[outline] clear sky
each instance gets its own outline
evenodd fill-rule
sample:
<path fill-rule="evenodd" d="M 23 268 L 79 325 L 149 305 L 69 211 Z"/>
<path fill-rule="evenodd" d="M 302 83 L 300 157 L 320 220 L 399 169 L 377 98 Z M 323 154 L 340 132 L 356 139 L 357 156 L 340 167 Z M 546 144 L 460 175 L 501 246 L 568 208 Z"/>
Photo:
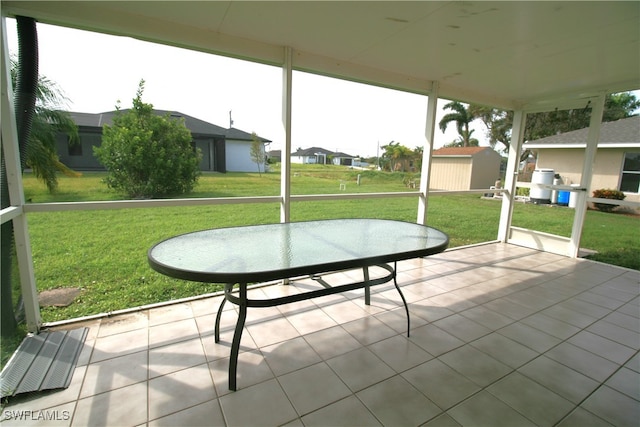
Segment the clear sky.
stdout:
<path fill-rule="evenodd" d="M 229 110 L 236 128 L 257 134 L 273 141 L 269 149 L 282 149 L 284 144 L 281 106 L 282 68 L 274 67 L 140 41 L 133 39 L 64 28 L 39 23 L 37 27 L 39 46 L 39 73 L 58 85 L 68 99 L 65 109 L 71 111 L 96 113 L 114 110 L 119 99 L 123 108 L 130 108 L 141 78 L 146 81 L 143 100 L 158 109 L 178 111 L 225 128 L 229 127 Z M 357 156 L 373 156 L 377 154 L 377 146 L 396 141 L 412 149 L 424 144 L 427 97 L 299 72 L 295 72 L 293 77 L 292 150 L 317 146 Z M 455 125 L 451 124 L 446 134 L 436 129 L 435 142 L 436 148 L 457 139 Z M 7 19 L 7 32 L 10 52 L 17 54 L 17 38 L 14 19 Z M 473 136 L 483 142 L 485 129 L 479 122 Z M 448 101 L 440 100 L 438 105 L 443 105 Z"/>
<path fill-rule="evenodd" d="M 230 110 L 234 128 L 254 133 L 273 141 L 268 149 L 282 149 L 284 144 L 281 106 L 282 92 L 282 68 L 269 66 L 119 37 L 58 27 L 38 23 L 37 27 L 39 44 L 39 73 L 58 85 L 69 100 L 64 108 L 70 111 L 96 113 L 114 110 L 119 100 L 123 108 L 130 108 L 140 80 L 145 79 L 144 102 L 153 104 L 156 109 L 177 111 L 226 128 L 230 125 Z M 394 141 L 412 149 L 424 145 L 427 97 L 294 71 L 293 79 L 292 150 L 316 146 L 357 156 L 376 156 L 378 147 Z M 435 130 L 434 147 L 438 148 L 458 138 L 454 123 L 450 123 L 446 133 Z M 7 33 L 10 52 L 17 54 L 17 38 L 14 19 L 7 19 Z M 479 120 L 472 123 L 473 136 L 486 146 L 486 128 Z M 440 99 L 437 121 L 446 113 L 441 107 L 449 101 Z"/>

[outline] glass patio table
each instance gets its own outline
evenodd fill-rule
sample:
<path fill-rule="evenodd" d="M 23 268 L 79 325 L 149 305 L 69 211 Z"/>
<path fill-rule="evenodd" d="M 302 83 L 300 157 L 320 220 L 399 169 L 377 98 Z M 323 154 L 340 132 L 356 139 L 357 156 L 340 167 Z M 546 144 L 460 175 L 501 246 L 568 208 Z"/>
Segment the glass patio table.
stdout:
<path fill-rule="evenodd" d="M 248 307 L 269 307 L 357 289 L 365 289 L 365 304 L 370 304 L 370 287 L 392 281 L 401 296 L 406 312 L 408 333 L 410 328 L 409 309 L 396 279 L 397 261 L 427 256 L 443 251 L 448 245 L 448 235 L 436 229 L 413 223 L 392 220 L 370 219 L 336 219 L 224 228 L 193 232 L 173 237 L 156 244 L 148 252 L 149 265 L 156 271 L 175 278 L 210 283 L 224 283 L 224 298 L 217 312 L 215 327 L 215 341 L 219 342 L 220 319 L 226 300 L 239 306 L 239 313 L 232 342 L 229 366 L 229 390 L 236 390 L 237 363 L 240 344 Z M 267 299 L 248 299 L 247 286 L 252 283 L 291 279 L 291 278 L 310 276 L 323 286 L 303 293 Z M 322 278 L 321 274 L 363 268 L 363 281 L 332 286 Z M 387 271 L 382 277 L 370 278 L 369 267 L 376 266 Z"/>

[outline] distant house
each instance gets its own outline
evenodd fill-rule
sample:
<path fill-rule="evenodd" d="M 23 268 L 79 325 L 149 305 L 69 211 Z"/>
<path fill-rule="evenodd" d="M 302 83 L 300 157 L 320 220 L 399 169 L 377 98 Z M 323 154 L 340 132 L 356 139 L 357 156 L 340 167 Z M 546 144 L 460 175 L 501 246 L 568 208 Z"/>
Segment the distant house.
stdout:
<path fill-rule="evenodd" d="M 332 152 L 332 151 L 317 147 L 313 147 L 306 149 L 299 149 L 294 153 L 291 154 L 291 163 L 308 164 L 330 164 L 351 166 L 355 157 L 341 152 Z"/>
<path fill-rule="evenodd" d="M 186 126 L 191 132 L 193 140 L 193 146 L 200 149 L 202 156 L 200 167 L 201 171 L 234 172 L 253 172 L 257 170 L 257 165 L 252 159 L 250 153 L 252 138 L 251 134 L 235 128 L 226 129 L 179 112 L 160 110 L 153 110 L 158 115 L 168 115 L 173 118 L 183 118 Z M 111 125 L 116 111 L 100 113 L 89 113 L 73 112 L 69 113 L 79 128 L 80 144 L 69 144 L 68 136 L 64 134 L 57 135 L 57 150 L 60 160 L 72 169 L 81 171 L 104 170 L 103 165 L 98 162 L 93 153 L 93 147 L 101 145 L 102 127 L 106 124 Z M 263 144 L 270 144 L 270 140 L 259 138 Z"/>
<path fill-rule="evenodd" d="M 281 150 L 272 150 L 267 152 L 267 156 L 270 161 L 274 163 L 282 162 L 281 161 Z"/>
<path fill-rule="evenodd" d="M 496 180 L 500 178 L 500 168 L 501 156 L 495 151 L 489 147 L 447 147 L 433 151 L 429 185 L 432 190 L 455 190 L 486 189 L 495 184 Z"/>
<path fill-rule="evenodd" d="M 355 157 L 345 153 L 341 152 L 334 152 L 332 155 L 332 163 L 336 165 L 353 166 L 355 158 Z"/>
<path fill-rule="evenodd" d="M 602 123 L 594 161 L 591 187 L 587 190 L 590 197 L 594 189 L 615 189 L 625 192 L 627 201 L 640 201 L 640 115 L 615 121 Z M 555 173 L 561 176 L 565 184 L 580 183 L 588 131 L 586 128 L 527 142 L 523 146 L 537 154 L 537 161 L 536 168 L 553 169 Z"/>

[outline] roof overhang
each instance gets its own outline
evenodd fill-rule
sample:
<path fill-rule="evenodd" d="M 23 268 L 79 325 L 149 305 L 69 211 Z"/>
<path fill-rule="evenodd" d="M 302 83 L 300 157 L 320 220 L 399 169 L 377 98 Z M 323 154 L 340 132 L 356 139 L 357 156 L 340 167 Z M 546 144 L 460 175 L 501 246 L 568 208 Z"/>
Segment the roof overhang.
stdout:
<path fill-rule="evenodd" d="M 443 155 L 433 154 L 432 157 L 435 158 L 470 158 L 475 156 L 467 154 L 465 155 Z"/>
<path fill-rule="evenodd" d="M 340 2 L 308 1 L 209 1 L 205 2 L 161 1 L 3 1 L 1 13 L 11 16 L 21 15 L 34 17 L 40 22 L 134 38 L 278 66 L 285 64 L 285 48 L 293 48 L 293 69 L 428 95 L 437 81 L 439 97 L 511 109 L 531 111 L 584 107 L 590 99 L 601 94 L 640 89 L 640 2 L 630 1 L 577 2 L 427 1 L 344 1 Z"/>
<path fill-rule="evenodd" d="M 526 143 L 522 145 L 524 149 L 586 149 L 586 143 L 578 144 L 526 144 Z M 640 150 L 640 143 L 599 143 L 597 146 L 598 149 L 623 148 L 629 148 L 636 149 Z"/>

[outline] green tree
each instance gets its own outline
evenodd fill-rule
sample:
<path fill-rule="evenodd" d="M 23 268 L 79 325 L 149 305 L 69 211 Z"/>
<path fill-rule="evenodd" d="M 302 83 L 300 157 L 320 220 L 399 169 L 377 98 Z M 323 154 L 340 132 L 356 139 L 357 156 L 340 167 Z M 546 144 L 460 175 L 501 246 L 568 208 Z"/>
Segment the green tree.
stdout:
<path fill-rule="evenodd" d="M 637 112 L 640 108 L 640 102 L 632 92 L 623 92 L 622 93 L 610 94 L 605 99 L 605 106 L 603 114 L 603 121 L 613 121 L 637 115 Z"/>
<path fill-rule="evenodd" d="M 172 119 L 169 115 L 161 116 L 154 113 L 152 104 L 143 103 L 144 80 L 141 80 L 133 103 L 133 108 L 125 112 L 116 106 L 118 111 L 111 126 L 107 125 L 103 127 L 102 143 L 100 147 L 94 147 L 95 155 L 108 171 L 106 182 L 108 187 L 125 192 L 129 198 L 148 198 L 172 196 L 187 193 L 192 190 L 200 173 L 199 169 L 200 153 L 191 146 L 192 139 L 191 134 L 184 124 L 184 119 Z"/>
<path fill-rule="evenodd" d="M 43 76 L 39 76 L 36 91 L 36 104 L 29 139 L 27 143 L 25 165 L 33 170 L 34 175 L 45 184 L 50 192 L 54 192 L 58 185 L 57 173 L 62 173 L 68 176 L 79 176 L 79 174 L 69 168 L 60 161 L 57 152 L 56 142 L 57 136 L 61 133 L 69 135 L 69 144 L 75 144 L 79 143 L 77 126 L 67 111 L 62 111 L 67 99 L 56 83 Z M 11 74 L 12 84 L 15 89 L 17 82 L 17 61 L 12 57 L 11 62 Z"/>
<path fill-rule="evenodd" d="M 455 122 L 458 133 L 460 138 L 458 146 L 467 147 L 472 146 L 471 135 L 473 131 L 469 129 L 469 124 L 476 119 L 473 109 L 469 106 L 465 107 L 465 105 L 457 101 L 453 101 L 444 105 L 442 109 L 448 109 L 454 111 L 447 114 L 440 120 L 439 125 L 440 129 L 444 134 L 450 122 Z M 477 147 L 477 140 L 475 140 L 476 144 Z"/>
<path fill-rule="evenodd" d="M 527 115 L 524 137 L 525 141 L 535 140 L 548 136 L 588 127 L 590 120 L 591 108 L 588 104 L 585 108 L 544 112 Z M 513 112 L 476 105 L 471 105 L 470 108 L 474 113 L 476 117 L 480 118 L 487 128 L 487 135 L 490 145 L 495 148 L 499 142 L 504 148 L 504 152 L 509 150 L 511 139 L 511 130 L 513 123 Z M 606 95 L 603 116 L 603 122 L 612 121 L 633 116 L 640 107 L 640 103 L 632 93 L 625 92 L 616 94 Z M 530 154 L 526 152 L 521 156 L 522 160 Z"/>
<path fill-rule="evenodd" d="M 475 130 L 471 129 L 467 135 L 467 130 L 462 130 L 462 133 L 459 138 L 455 140 L 448 144 L 445 144 L 444 147 L 464 147 L 465 141 L 469 147 L 478 147 L 479 143 L 478 139 L 470 137 Z"/>
<path fill-rule="evenodd" d="M 263 143 L 262 142 L 255 132 L 253 132 L 251 137 L 252 139 L 250 150 L 250 154 L 252 161 L 257 164 L 259 175 L 261 172 L 260 165 L 265 163 L 265 159 L 263 147 Z"/>
<path fill-rule="evenodd" d="M 417 172 L 421 171 L 424 151 L 424 147 L 422 146 L 416 146 L 413 151 L 414 155 L 414 161 Z"/>
<path fill-rule="evenodd" d="M 414 152 L 406 146 L 402 145 L 398 142 L 391 141 L 390 143 L 381 147 L 384 151 L 381 157 L 381 165 L 383 168 L 392 172 L 399 170 L 404 172 L 409 166 L 411 161 L 414 157 Z"/>

